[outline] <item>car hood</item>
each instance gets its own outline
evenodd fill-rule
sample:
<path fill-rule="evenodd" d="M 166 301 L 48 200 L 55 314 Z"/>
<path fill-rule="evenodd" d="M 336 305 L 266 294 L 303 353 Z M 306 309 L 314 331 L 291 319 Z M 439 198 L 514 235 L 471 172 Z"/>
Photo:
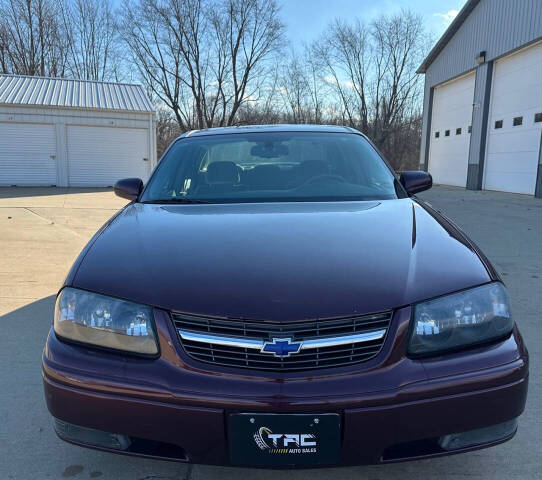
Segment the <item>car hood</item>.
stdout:
<path fill-rule="evenodd" d="M 482 261 L 462 234 L 412 199 L 367 202 L 176 205 L 130 204 L 97 235 L 75 266 L 67 282 L 73 286 L 170 310 L 203 315 L 285 321 L 355 315 L 388 310 L 489 281 L 490 277 Z"/>

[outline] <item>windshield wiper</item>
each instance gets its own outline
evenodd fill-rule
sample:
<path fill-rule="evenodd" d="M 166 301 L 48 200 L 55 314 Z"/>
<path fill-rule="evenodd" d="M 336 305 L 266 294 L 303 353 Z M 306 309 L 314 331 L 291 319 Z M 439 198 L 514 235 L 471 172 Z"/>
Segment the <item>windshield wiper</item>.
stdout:
<path fill-rule="evenodd" d="M 202 200 L 183 198 L 169 198 L 167 199 L 163 199 L 143 201 L 142 203 L 149 204 L 212 204 L 213 202 Z"/>

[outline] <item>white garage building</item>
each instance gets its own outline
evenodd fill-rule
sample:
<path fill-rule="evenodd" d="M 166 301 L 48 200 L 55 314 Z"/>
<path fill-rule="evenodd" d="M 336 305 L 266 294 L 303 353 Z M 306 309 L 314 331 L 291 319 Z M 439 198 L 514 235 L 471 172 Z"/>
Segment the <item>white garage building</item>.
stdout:
<path fill-rule="evenodd" d="M 425 74 L 425 90 L 423 129 L 420 166 L 432 174 L 435 183 L 478 189 L 496 190 L 542 196 L 542 0 L 469 0 L 420 67 L 419 72 Z"/>
<path fill-rule="evenodd" d="M 119 178 L 136 177 L 147 179 L 156 161 L 154 108 L 140 85 L 9 75 L 0 75 L 0 185 L 37 186 L 70 186 L 87 187 L 112 186 Z"/>

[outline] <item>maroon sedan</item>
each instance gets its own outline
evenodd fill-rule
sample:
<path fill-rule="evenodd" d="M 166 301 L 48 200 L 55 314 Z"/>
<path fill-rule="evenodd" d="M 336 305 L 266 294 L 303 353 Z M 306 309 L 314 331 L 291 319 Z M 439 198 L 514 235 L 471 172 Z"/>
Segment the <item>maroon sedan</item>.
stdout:
<path fill-rule="evenodd" d="M 298 467 L 382 463 L 463 452 L 494 445 L 513 438 L 526 401 L 528 378 L 528 353 L 512 317 L 507 290 L 484 254 L 449 220 L 413 195 L 432 186 L 431 176 L 423 172 L 406 172 L 397 177 L 365 136 L 348 127 L 268 126 L 203 130 L 184 134 L 171 145 L 145 187 L 138 178 L 118 181 L 115 193 L 132 201 L 97 232 L 75 262 L 57 298 L 54 320 L 43 354 L 43 375 L 46 401 L 59 437 L 75 444 L 118 453 L 206 464 L 282 467 Z"/>

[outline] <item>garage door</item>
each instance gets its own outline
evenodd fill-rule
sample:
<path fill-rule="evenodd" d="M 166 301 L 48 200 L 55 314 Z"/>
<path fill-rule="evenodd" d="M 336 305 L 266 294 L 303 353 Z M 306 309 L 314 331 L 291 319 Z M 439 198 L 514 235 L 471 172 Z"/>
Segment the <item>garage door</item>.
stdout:
<path fill-rule="evenodd" d="M 139 177 L 145 181 L 149 174 L 148 131 L 143 129 L 105 127 L 67 126 L 68 180 L 70 186 L 112 186 L 119 179 L 130 177 Z"/>
<path fill-rule="evenodd" d="M 472 107 L 474 96 L 475 74 L 473 73 L 435 88 L 433 98 L 433 102 L 428 170 L 432 174 L 434 183 L 465 187 L 467 179 L 468 160 L 470 143 L 470 130 L 472 118 Z"/>
<path fill-rule="evenodd" d="M 0 185 L 13 185 L 48 186 L 57 184 L 56 143 L 55 125 L 46 124 L 0 123 Z"/>
<path fill-rule="evenodd" d="M 542 120 L 542 43 L 497 61 L 494 68 L 487 151 L 484 176 L 484 189 L 531 194 L 535 193 L 538 160 L 541 142 Z"/>

